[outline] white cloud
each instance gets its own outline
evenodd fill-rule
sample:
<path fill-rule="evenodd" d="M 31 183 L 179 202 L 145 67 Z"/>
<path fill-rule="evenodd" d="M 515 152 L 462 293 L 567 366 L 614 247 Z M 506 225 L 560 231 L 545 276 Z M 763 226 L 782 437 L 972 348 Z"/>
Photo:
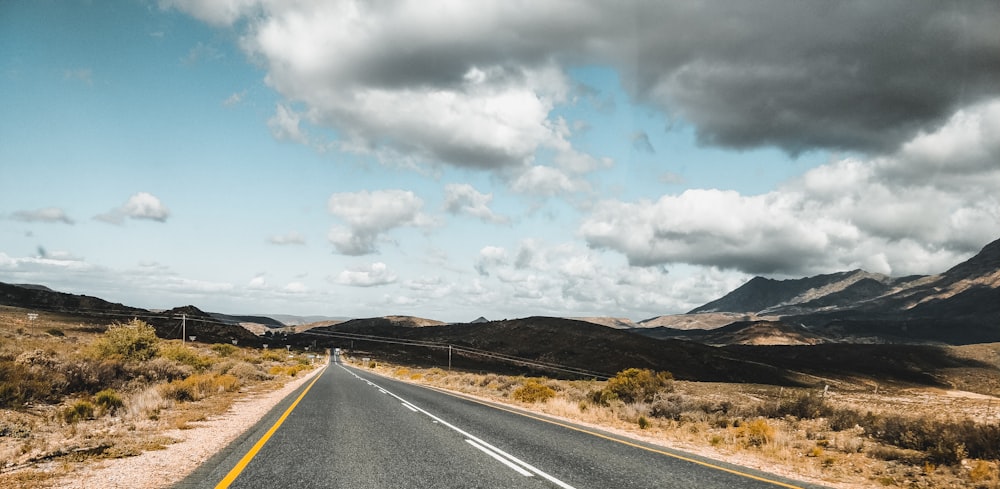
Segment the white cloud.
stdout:
<path fill-rule="evenodd" d="M 242 16 L 252 12 L 261 1 L 257 0 L 211 0 L 207 1 L 197 0 L 159 0 L 160 8 L 176 8 L 187 12 L 201 20 L 216 25 L 227 25 L 232 23 Z"/>
<path fill-rule="evenodd" d="M 458 283 L 451 289 L 453 301 L 467 304 L 472 311 L 485 308 L 513 316 L 529 314 L 546 314 L 568 316 L 603 315 L 619 315 L 633 317 L 637 314 L 652 316 L 686 311 L 717 298 L 743 283 L 748 277 L 742 273 L 711 268 L 678 267 L 679 273 L 668 273 L 663 267 L 623 267 L 607 254 L 584 248 L 574 243 L 548 244 L 535 239 L 524 239 L 515 251 L 493 246 L 482 247 L 474 265 L 480 274 L 468 283 Z"/>
<path fill-rule="evenodd" d="M 234 92 L 222 102 L 223 106 L 228 107 L 233 107 L 238 105 L 242 103 L 248 91 L 244 90 L 240 92 Z"/>
<path fill-rule="evenodd" d="M 511 183 L 511 189 L 517 192 L 531 195 L 549 197 L 562 194 L 584 192 L 590 190 L 590 186 L 585 180 L 571 177 L 564 172 L 556 168 L 536 165 L 529 168 L 519 174 Z"/>
<path fill-rule="evenodd" d="M 70 225 L 74 224 L 74 220 L 68 217 L 63 209 L 54 207 L 50 207 L 33 210 L 27 210 L 17 211 L 11 214 L 11 218 L 15 220 L 26 222 L 61 223 Z"/>
<path fill-rule="evenodd" d="M 600 203 L 579 229 L 591 247 L 620 251 L 633 264 L 641 266 L 676 263 L 721 267 L 756 274 L 800 275 L 865 267 L 874 272 L 901 274 L 941 272 L 1000 235 L 1000 145 L 1000 100 L 961 111 L 938 131 L 917 136 L 892 155 L 868 159 L 844 158 L 811 170 L 771 193 L 749 196 L 722 190 L 689 190 L 677 195 L 666 195 L 655 201 L 622 202 L 610 200 Z"/>
<path fill-rule="evenodd" d="M 307 136 L 300 127 L 301 115 L 297 113 L 291 108 L 286 105 L 279 103 L 276 107 L 275 115 L 268 120 L 268 125 L 275 139 L 291 141 L 303 144 L 308 144 L 309 140 Z"/>
<path fill-rule="evenodd" d="M 290 282 L 283 287 L 281 291 L 292 294 L 300 294 L 308 292 L 308 287 L 304 284 L 300 282 Z"/>
<path fill-rule="evenodd" d="M 337 278 L 337 283 L 344 285 L 358 287 L 370 287 L 386 285 L 396 282 L 398 278 L 395 274 L 391 272 L 385 264 L 381 262 L 375 262 L 366 267 L 361 267 L 350 270 L 345 270 L 340 273 Z"/>
<path fill-rule="evenodd" d="M 426 227 L 434 224 L 433 220 L 421 212 L 423 201 L 412 192 L 400 190 L 382 190 L 373 192 L 365 191 L 333 194 L 328 201 L 328 211 L 347 223 L 347 227 L 334 227 L 328 234 L 328 239 L 341 254 L 357 256 L 376 253 L 378 249 L 377 242 L 381 235 L 395 228 L 407 226 L 416 227 Z"/>
<path fill-rule="evenodd" d="M 298 232 L 293 231 L 282 235 L 271 235 L 268 240 L 271 244 L 280 245 L 302 245 L 306 244 L 305 238 Z"/>
<path fill-rule="evenodd" d="M 485 222 L 504 224 L 511 222 L 508 217 L 496 214 L 489 207 L 493 199 L 493 194 L 482 194 L 469 184 L 448 184 L 445 188 L 445 201 L 444 206 L 445 210 L 453 214 L 465 214 L 479 219 Z"/>
<path fill-rule="evenodd" d="M 503 247 L 487 246 L 480 250 L 478 258 L 475 265 L 475 268 L 480 275 L 489 276 L 489 269 L 495 266 L 507 263 L 507 256 L 506 251 Z"/>
<path fill-rule="evenodd" d="M 95 219 L 114 224 L 120 224 L 127 218 L 141 220 L 150 220 L 160 222 L 166 222 L 170 215 L 169 209 L 156 197 L 146 192 L 140 192 L 133 195 L 121 206 L 99 215 L 95 216 Z"/>
<path fill-rule="evenodd" d="M 252 289 L 263 290 L 268 288 L 268 284 L 266 278 L 262 275 L 257 275 L 248 282 L 247 287 L 248 289 Z"/>

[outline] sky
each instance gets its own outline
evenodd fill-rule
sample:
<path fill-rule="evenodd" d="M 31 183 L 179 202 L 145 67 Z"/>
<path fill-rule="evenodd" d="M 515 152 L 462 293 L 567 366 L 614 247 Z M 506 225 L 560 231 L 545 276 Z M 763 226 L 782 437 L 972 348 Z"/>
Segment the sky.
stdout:
<path fill-rule="evenodd" d="M 452 321 L 533 316 L 646 318 L 684 312 L 723 295 L 757 275 L 781 279 L 860 269 L 896 276 L 940 273 L 1000 237 L 1000 4 L 994 1 L 854 1 L 798 0 L 653 2 L 559 1 L 489 1 L 143 0 L 101 1 L 10 0 L 0 3 L 0 282 L 37 284 L 148 309 L 192 304 L 212 312 L 367 317 L 397 314 Z"/>

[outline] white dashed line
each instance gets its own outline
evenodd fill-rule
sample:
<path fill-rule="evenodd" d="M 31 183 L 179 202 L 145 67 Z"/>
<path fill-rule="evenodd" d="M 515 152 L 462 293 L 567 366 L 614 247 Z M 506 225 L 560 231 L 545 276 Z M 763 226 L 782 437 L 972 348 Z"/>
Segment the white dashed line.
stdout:
<path fill-rule="evenodd" d="M 468 443 L 506 465 L 510 468 L 525 476 L 537 475 L 564 489 L 575 489 L 575 488 L 506 452 L 470 434 L 434 415 L 399 396 L 359 376 L 342 365 L 338 365 L 353 376 L 377 388 L 381 391 L 397 399 L 406 407 L 430 417 L 435 423 L 439 423 L 455 431 L 464 437 Z"/>

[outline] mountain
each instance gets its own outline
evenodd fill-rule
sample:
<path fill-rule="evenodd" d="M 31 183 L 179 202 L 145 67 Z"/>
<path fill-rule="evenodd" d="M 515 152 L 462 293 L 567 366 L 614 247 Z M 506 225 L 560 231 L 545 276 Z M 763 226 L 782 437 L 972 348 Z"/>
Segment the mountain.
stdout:
<path fill-rule="evenodd" d="M 93 296 L 71 294 L 54 291 L 45 286 L 28 284 L 17 285 L 0 282 L 0 305 L 19 307 L 46 312 L 69 313 L 83 317 L 112 317 L 119 320 L 128 320 L 130 315 L 149 314 L 148 310 L 130 307 L 117 303 L 112 303 Z"/>
<path fill-rule="evenodd" d="M 1000 239 L 985 246 L 978 254 L 938 275 L 893 277 L 857 270 L 790 280 L 778 280 L 756 277 L 721 298 L 703 305 L 680 317 L 714 313 L 742 314 L 762 316 L 788 324 L 800 325 L 826 341 L 909 343 L 923 342 L 961 344 L 1000 341 Z M 658 336 L 684 337 L 684 335 L 659 331 Z M 706 335 L 687 335 L 693 339 L 704 340 Z"/>
<path fill-rule="evenodd" d="M 62 314 L 75 317 L 102 326 L 115 322 L 124 322 L 134 318 L 142 319 L 154 327 L 159 337 L 169 339 L 180 339 L 185 325 L 187 336 L 197 336 L 198 341 L 214 343 L 230 342 L 235 338 L 240 344 L 255 345 L 260 342 L 258 337 L 241 327 L 219 319 L 193 306 L 187 306 L 156 312 L 109 302 L 93 296 L 71 294 L 55 291 L 43 286 L 23 285 L 13 285 L 0 282 L 0 305 L 15 307 L 36 311 Z M 182 316 L 187 319 L 182 324 Z"/>

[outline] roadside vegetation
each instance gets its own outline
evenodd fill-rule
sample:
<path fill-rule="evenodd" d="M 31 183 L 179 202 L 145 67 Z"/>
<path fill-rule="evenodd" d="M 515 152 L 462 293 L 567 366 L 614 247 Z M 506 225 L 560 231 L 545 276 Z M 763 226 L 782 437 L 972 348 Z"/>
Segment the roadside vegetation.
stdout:
<path fill-rule="evenodd" d="M 313 368 L 310 359 L 301 353 L 240 347 L 230 344 L 205 344 L 159 339 L 151 326 L 137 319 L 105 325 L 83 324 L 45 313 L 30 321 L 23 310 L 0 307 L 0 487 L 46 487 L 48 481 L 72 472 L 77 464 L 95 459 L 127 457 L 164 447 L 176 441 L 170 433 L 195 427 L 198 422 L 226 412 L 237 398 L 281 387 L 288 379 Z"/>
<path fill-rule="evenodd" d="M 628 368 L 607 381 L 587 380 L 568 381 L 544 378 L 455 372 L 384 365 L 380 364 L 375 370 L 400 379 L 449 389 L 608 429 L 624 431 L 628 434 L 709 456 L 838 487 L 977 488 L 1000 489 L 1000 424 L 991 397 L 956 398 L 923 390 L 884 389 L 878 394 L 865 390 L 778 387 L 765 385 L 676 382 L 669 373 Z"/>

